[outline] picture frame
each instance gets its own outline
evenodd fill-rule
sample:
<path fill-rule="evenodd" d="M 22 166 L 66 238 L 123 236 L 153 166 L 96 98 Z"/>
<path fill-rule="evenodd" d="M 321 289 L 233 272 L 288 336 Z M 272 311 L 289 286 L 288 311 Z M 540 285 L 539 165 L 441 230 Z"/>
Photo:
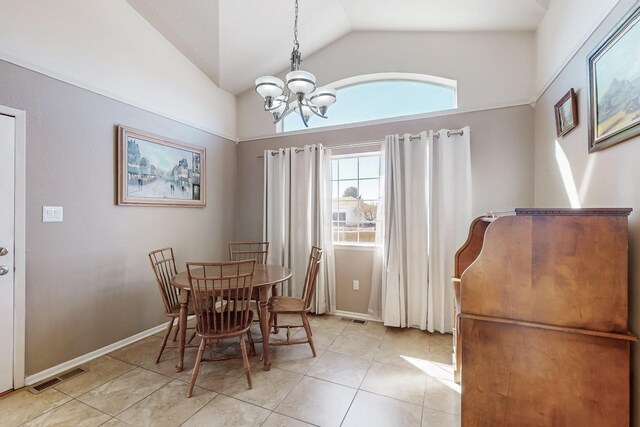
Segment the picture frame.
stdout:
<path fill-rule="evenodd" d="M 143 131 L 123 126 L 118 126 L 118 140 L 117 144 L 118 158 L 118 205 L 204 207 L 206 204 L 206 173 L 206 149 Z"/>
<path fill-rule="evenodd" d="M 575 128 L 578 124 L 577 97 L 573 87 L 554 105 L 554 107 L 557 135 L 559 137 L 563 136 Z"/>
<path fill-rule="evenodd" d="M 589 149 L 590 153 L 604 149 L 634 137 L 640 134 L 640 8 L 636 5 L 588 56 L 588 71 Z"/>

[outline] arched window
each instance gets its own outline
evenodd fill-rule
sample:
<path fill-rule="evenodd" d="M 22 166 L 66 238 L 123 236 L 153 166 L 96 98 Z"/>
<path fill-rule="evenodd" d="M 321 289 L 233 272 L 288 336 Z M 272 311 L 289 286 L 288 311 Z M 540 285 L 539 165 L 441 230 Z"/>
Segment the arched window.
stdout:
<path fill-rule="evenodd" d="M 309 121 L 309 128 L 316 128 L 408 116 L 457 108 L 457 81 L 428 75 L 405 73 L 378 73 L 353 77 L 335 82 L 329 85 L 337 90 L 337 102 L 330 107 L 327 113 L 328 120 L 312 115 Z M 277 125 L 277 132 L 286 132 L 306 129 L 301 119 L 297 113 L 293 112 Z"/>

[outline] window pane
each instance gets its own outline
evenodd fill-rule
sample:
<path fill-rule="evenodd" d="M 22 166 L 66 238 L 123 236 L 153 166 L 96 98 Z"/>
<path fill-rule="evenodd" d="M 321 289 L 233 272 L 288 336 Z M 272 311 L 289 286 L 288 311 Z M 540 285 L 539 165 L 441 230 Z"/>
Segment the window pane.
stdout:
<path fill-rule="evenodd" d="M 358 176 L 358 157 L 354 158 L 345 158 L 339 159 L 339 180 L 350 179 L 356 179 Z"/>
<path fill-rule="evenodd" d="M 374 243 L 375 241 L 375 230 L 370 229 L 366 229 L 359 232 L 359 241 L 361 242 L 370 243 Z"/>
<path fill-rule="evenodd" d="M 377 200 L 379 197 L 379 179 L 366 179 L 359 181 L 359 191 L 360 195 L 363 200 Z"/>
<path fill-rule="evenodd" d="M 339 181 L 339 197 L 350 197 L 357 198 L 359 195 L 358 184 L 357 180 L 348 180 L 344 181 Z"/>
<path fill-rule="evenodd" d="M 333 187 L 332 192 L 332 198 L 334 198 L 334 199 L 339 197 L 338 186 L 338 181 L 333 181 L 332 186 Z"/>
<path fill-rule="evenodd" d="M 309 123 L 309 128 L 314 128 L 359 122 L 439 111 L 455 108 L 456 104 L 456 89 L 452 87 L 441 86 L 422 81 L 408 80 L 380 80 L 361 83 L 337 89 L 337 102 L 328 109 L 327 119 L 311 116 Z M 283 132 L 306 129 L 299 115 L 290 113 L 283 121 Z M 275 129 L 280 133 L 280 126 Z"/>
<path fill-rule="evenodd" d="M 380 156 L 368 156 L 359 158 L 359 178 L 379 178 L 379 170 Z"/>
<path fill-rule="evenodd" d="M 377 202 L 373 201 L 368 202 L 360 201 L 357 209 L 359 218 L 361 222 L 369 222 L 377 220 Z"/>
<path fill-rule="evenodd" d="M 346 232 L 340 232 L 339 235 L 339 240 L 345 242 L 357 242 L 358 240 L 358 235 L 357 231 L 348 231 Z"/>
<path fill-rule="evenodd" d="M 332 179 L 334 180 L 338 179 L 338 160 L 336 159 L 332 159 Z"/>

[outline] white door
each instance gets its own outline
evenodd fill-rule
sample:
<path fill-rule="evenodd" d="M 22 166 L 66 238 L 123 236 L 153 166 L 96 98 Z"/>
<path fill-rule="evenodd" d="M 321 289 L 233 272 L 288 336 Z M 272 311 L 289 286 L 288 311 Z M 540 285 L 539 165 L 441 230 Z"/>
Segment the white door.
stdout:
<path fill-rule="evenodd" d="M 0 393 L 13 388 L 14 338 L 14 190 L 15 146 L 15 118 L 0 114 Z"/>

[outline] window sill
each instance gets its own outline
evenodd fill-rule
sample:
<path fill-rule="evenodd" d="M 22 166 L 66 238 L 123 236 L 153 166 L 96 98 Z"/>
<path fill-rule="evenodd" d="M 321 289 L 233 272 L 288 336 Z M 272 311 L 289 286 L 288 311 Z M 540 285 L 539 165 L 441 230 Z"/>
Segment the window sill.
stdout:
<path fill-rule="evenodd" d="M 374 244 L 351 243 L 342 243 L 334 242 L 333 245 L 335 249 L 339 250 L 343 250 L 362 251 L 371 252 L 375 251 L 376 247 Z"/>

